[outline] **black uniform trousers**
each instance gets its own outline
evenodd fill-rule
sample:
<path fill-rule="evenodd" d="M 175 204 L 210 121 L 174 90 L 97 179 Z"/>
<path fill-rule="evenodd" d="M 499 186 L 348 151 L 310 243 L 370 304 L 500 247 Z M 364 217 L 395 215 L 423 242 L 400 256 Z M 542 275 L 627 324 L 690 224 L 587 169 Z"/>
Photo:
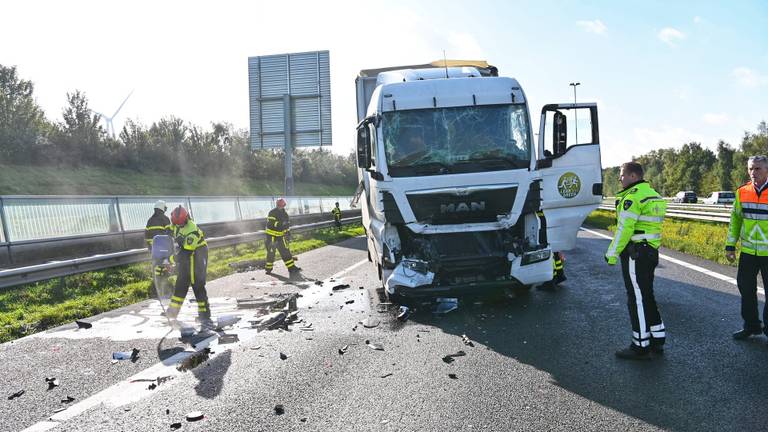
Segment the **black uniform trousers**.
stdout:
<path fill-rule="evenodd" d="M 265 269 L 272 271 L 275 258 L 275 250 L 279 251 L 280 256 L 288 269 L 292 270 L 295 266 L 294 260 L 286 242 L 285 236 L 273 236 L 270 235 L 266 236 L 265 245 L 267 253 Z"/>
<path fill-rule="evenodd" d="M 658 250 L 647 243 L 630 243 L 620 255 L 623 276 L 627 293 L 629 314 L 632 328 L 632 348 L 642 351 L 648 350 L 652 346 L 662 346 L 665 342 L 665 327 L 659 312 L 655 298 L 653 288 L 654 271 L 658 264 Z"/>
<path fill-rule="evenodd" d="M 762 330 L 768 335 L 768 328 L 762 328 L 758 313 L 757 286 L 757 277 L 758 271 L 761 275 L 763 280 L 763 286 L 768 288 L 768 256 L 758 256 L 742 252 L 740 255 L 737 274 L 737 283 L 741 296 L 741 314 L 744 321 L 744 329 L 755 332 Z M 766 302 L 763 308 L 763 321 L 768 323 L 768 302 Z"/>
<path fill-rule="evenodd" d="M 202 246 L 194 251 L 194 252 L 182 249 L 179 253 L 177 259 L 177 267 L 178 273 L 175 286 L 174 296 L 181 299 L 185 298 L 191 284 L 198 307 L 198 314 L 200 318 L 210 318 L 211 314 L 207 291 L 205 286 L 206 282 L 207 268 L 208 250 L 207 246 Z"/>
<path fill-rule="evenodd" d="M 339 230 L 340 230 L 342 226 L 341 221 L 341 216 L 340 214 L 338 215 L 334 215 L 334 219 L 335 227 Z"/>

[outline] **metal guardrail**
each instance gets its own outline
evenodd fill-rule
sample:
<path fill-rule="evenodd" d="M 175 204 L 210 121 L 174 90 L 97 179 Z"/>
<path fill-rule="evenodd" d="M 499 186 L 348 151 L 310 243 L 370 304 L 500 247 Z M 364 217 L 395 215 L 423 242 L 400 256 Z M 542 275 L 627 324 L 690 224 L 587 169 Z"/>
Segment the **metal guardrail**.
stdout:
<path fill-rule="evenodd" d="M 114 253 L 97 255 L 92 256 L 4 270 L 0 270 L 0 289 L 67 276 L 145 261 L 149 261 L 149 254 L 146 248 L 128 250 Z M 261 240 L 265 238 L 264 230 L 261 231 L 208 238 L 207 242 L 211 248 L 224 247 Z M 299 233 L 334 226 L 333 220 L 290 227 L 292 232 Z M 361 215 L 342 219 L 342 224 L 349 224 L 361 221 Z"/>
<path fill-rule="evenodd" d="M 681 205 L 680 206 L 668 205 L 665 217 L 680 219 L 696 220 L 709 222 L 722 223 L 730 223 L 730 209 L 724 210 L 720 207 L 711 211 L 705 211 L 687 210 L 689 206 Z M 615 211 L 615 206 L 608 204 L 601 204 L 598 208 L 602 210 Z M 700 206 L 690 206 L 695 208 Z"/>

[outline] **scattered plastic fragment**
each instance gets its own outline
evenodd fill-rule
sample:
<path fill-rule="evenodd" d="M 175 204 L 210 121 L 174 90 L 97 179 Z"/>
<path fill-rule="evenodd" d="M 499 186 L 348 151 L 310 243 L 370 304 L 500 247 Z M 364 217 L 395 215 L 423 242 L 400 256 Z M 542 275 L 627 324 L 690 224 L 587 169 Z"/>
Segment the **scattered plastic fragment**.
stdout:
<path fill-rule="evenodd" d="M 279 356 L 281 360 L 285 360 L 289 357 L 287 355 L 281 352 L 280 351 Z"/>
<path fill-rule="evenodd" d="M 239 336 L 236 334 L 225 334 L 218 337 L 218 344 L 227 344 L 232 343 L 239 342 Z"/>
<path fill-rule="evenodd" d="M 195 411 L 188 413 L 186 416 L 186 420 L 189 422 L 193 422 L 198 421 L 203 419 L 204 417 L 203 413 L 200 411 Z"/>
<path fill-rule="evenodd" d="M 342 355 L 347 352 L 347 351 L 349 347 L 350 346 L 346 345 L 345 346 L 339 349 L 338 351 L 339 355 Z"/>
<path fill-rule="evenodd" d="M 314 282 L 316 284 L 314 285 L 322 286 L 324 282 L 319 280 Z"/>
<path fill-rule="evenodd" d="M 394 305 L 392 303 L 388 302 L 383 302 L 376 305 L 377 311 L 379 313 L 385 313 L 389 311 Z"/>
<path fill-rule="evenodd" d="M 169 415 L 170 414 L 170 410 L 168 409 L 166 409 L 166 415 Z"/>
<path fill-rule="evenodd" d="M 307 419 L 308 418 L 304 417 L 299 420 L 303 423 L 307 421 Z"/>
<path fill-rule="evenodd" d="M 474 347 L 474 345 L 472 341 L 468 338 L 466 334 L 462 334 L 462 340 L 465 345 L 472 347 Z"/>
<path fill-rule="evenodd" d="M 211 349 L 207 347 L 202 350 L 192 355 L 185 359 L 177 366 L 177 370 L 184 372 L 192 369 L 207 361 L 211 353 Z"/>
<path fill-rule="evenodd" d="M 131 352 L 123 351 L 125 352 L 113 352 L 112 359 L 115 360 L 131 360 L 132 362 L 136 362 L 139 356 L 140 349 L 133 348 Z"/>
<path fill-rule="evenodd" d="M 92 328 L 92 324 L 84 321 L 78 320 L 75 321 L 79 329 L 88 329 Z"/>
<path fill-rule="evenodd" d="M 450 364 L 451 363 L 455 360 L 455 357 L 465 356 L 467 354 L 463 351 L 458 351 L 458 352 L 454 354 L 450 354 L 443 357 L 442 360 L 446 363 Z"/>
<path fill-rule="evenodd" d="M 216 330 L 221 330 L 227 327 L 232 326 L 241 320 L 241 317 L 234 315 L 224 315 L 219 317 L 218 316 Z"/>
<path fill-rule="evenodd" d="M 365 341 L 366 345 L 375 350 L 379 350 L 383 351 L 385 349 L 384 348 L 383 344 L 374 342 L 369 341 L 371 340 L 367 340 Z"/>
<path fill-rule="evenodd" d="M 332 289 L 332 291 L 337 291 L 349 288 L 351 286 L 348 284 L 338 284 L 340 285 L 335 285 Z"/>
<path fill-rule="evenodd" d="M 344 303 L 347 304 L 352 304 L 356 301 L 353 299 L 349 299 L 351 300 L 348 300 Z"/>
<path fill-rule="evenodd" d="M 382 378 L 386 378 L 393 375 L 394 374 L 390 372 L 380 376 Z"/>
<path fill-rule="evenodd" d="M 154 383 L 153 383 L 148 386 L 148 390 L 153 390 L 158 386 Z"/>
<path fill-rule="evenodd" d="M 379 326 L 380 322 L 381 321 L 375 318 L 368 317 L 361 322 L 360 323 L 366 328 L 374 328 L 378 326 Z"/>
<path fill-rule="evenodd" d="M 458 379 L 457 375 L 454 373 L 450 373 L 448 374 L 449 378 L 454 379 Z"/>
<path fill-rule="evenodd" d="M 59 386 L 59 382 L 57 378 L 53 377 L 46 377 L 45 380 L 48 384 L 48 390 L 50 390 L 58 386 Z"/>
<path fill-rule="evenodd" d="M 397 316 L 397 320 L 402 321 L 407 321 L 409 317 L 410 313 L 410 309 L 406 306 L 400 306 L 399 311 Z"/>
<path fill-rule="evenodd" d="M 284 312 L 274 312 L 264 317 L 255 324 L 255 326 L 259 332 L 265 330 L 271 330 L 279 328 L 287 328 L 286 320 L 287 314 Z"/>
<path fill-rule="evenodd" d="M 67 398 L 61 399 L 61 403 L 63 403 L 67 404 L 72 402 L 76 399 L 75 398 L 68 395 L 65 397 Z"/>
<path fill-rule="evenodd" d="M 280 415 L 284 414 L 285 410 L 283 405 L 281 404 L 277 404 L 274 408 L 274 412 L 276 415 Z"/>
<path fill-rule="evenodd" d="M 436 304 L 434 306 L 433 313 L 438 314 L 446 314 L 457 309 L 458 309 L 458 298 L 436 298 L 435 300 Z"/>
<path fill-rule="evenodd" d="M 359 286 L 358 288 L 359 290 L 363 290 L 364 288 L 364 286 Z"/>
<path fill-rule="evenodd" d="M 65 407 L 61 407 L 54 410 L 54 414 L 61 412 L 67 409 L 66 405 Z"/>
<path fill-rule="evenodd" d="M 179 422 L 175 422 L 177 423 L 172 423 L 170 426 L 171 430 L 176 430 L 181 428 L 182 426 L 183 425 Z"/>
<path fill-rule="evenodd" d="M 25 390 L 20 390 L 8 396 L 8 400 L 12 400 L 21 396 L 25 393 Z"/>

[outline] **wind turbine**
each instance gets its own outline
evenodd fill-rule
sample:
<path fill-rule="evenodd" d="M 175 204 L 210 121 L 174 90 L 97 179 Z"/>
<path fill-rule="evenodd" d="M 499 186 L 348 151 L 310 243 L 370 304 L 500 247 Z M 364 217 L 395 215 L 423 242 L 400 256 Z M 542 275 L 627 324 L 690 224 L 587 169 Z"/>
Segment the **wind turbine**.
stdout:
<path fill-rule="evenodd" d="M 124 100 L 112 115 L 113 116 L 106 116 L 105 114 L 94 111 L 97 114 L 101 116 L 104 120 L 106 124 L 106 130 L 108 134 L 115 138 L 115 132 L 113 122 L 113 120 L 117 115 L 134 91 L 133 89 L 126 97 Z"/>

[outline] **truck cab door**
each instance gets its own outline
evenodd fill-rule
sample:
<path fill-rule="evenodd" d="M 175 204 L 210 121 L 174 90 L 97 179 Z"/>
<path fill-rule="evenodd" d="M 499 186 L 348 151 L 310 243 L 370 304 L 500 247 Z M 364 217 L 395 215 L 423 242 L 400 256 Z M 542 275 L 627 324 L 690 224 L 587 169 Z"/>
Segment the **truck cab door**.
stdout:
<path fill-rule="evenodd" d="M 552 104 L 543 106 L 541 114 L 536 169 L 540 172 L 542 180 L 542 201 L 541 206 L 546 222 L 547 240 L 553 251 L 571 250 L 574 246 L 579 228 L 587 216 L 598 207 L 602 199 L 602 178 L 597 107 L 595 103 L 580 103 L 578 104 Z"/>

